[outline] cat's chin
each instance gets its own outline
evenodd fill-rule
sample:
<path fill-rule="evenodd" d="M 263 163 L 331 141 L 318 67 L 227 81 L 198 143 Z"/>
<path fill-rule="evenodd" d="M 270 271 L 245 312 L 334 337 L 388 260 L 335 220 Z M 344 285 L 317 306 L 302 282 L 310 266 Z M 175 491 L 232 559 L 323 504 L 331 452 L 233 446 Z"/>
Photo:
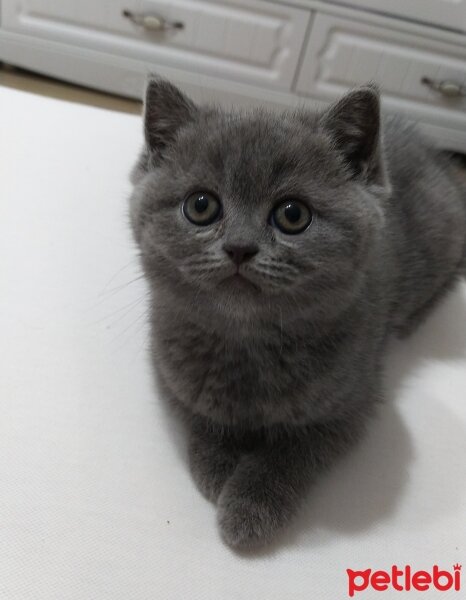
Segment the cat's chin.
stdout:
<path fill-rule="evenodd" d="M 247 323 L 257 318 L 257 316 L 263 314 L 264 306 L 264 300 L 261 288 L 255 283 L 245 276 L 239 274 L 235 274 L 225 278 L 218 283 L 214 295 L 214 304 L 223 316 L 227 318 L 227 322 L 234 322 L 238 325 L 240 322 Z"/>

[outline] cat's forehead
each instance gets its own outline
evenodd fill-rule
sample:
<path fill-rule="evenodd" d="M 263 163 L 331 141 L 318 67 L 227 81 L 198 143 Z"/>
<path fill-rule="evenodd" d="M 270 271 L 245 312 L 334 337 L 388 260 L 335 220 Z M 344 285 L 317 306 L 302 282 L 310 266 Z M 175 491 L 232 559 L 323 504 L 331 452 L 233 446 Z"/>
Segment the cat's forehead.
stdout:
<path fill-rule="evenodd" d="M 276 115 L 260 111 L 248 113 L 232 113 L 207 115 L 204 121 L 200 120 L 197 126 L 204 128 L 206 147 L 226 156 L 231 166 L 236 161 L 241 168 L 247 162 L 252 165 L 260 161 L 263 165 L 272 164 L 277 161 L 299 163 L 314 146 L 316 141 L 311 128 L 305 128 L 297 116 L 289 114 Z"/>
<path fill-rule="evenodd" d="M 186 132 L 186 136 L 180 145 L 180 159 L 183 168 L 194 177 L 214 179 L 220 185 L 236 191 L 241 196 L 256 196 L 259 191 L 260 196 L 269 191 L 288 193 L 298 192 L 304 185 L 326 179 L 329 174 L 330 164 L 326 154 L 327 148 L 312 119 L 294 113 L 277 115 L 259 111 L 246 114 L 207 113 Z"/>

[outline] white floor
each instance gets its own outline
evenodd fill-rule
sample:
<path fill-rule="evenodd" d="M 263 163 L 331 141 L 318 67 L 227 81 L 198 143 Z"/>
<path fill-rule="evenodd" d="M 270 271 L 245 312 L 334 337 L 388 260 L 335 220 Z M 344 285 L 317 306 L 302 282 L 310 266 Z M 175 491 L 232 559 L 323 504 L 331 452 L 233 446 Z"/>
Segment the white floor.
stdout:
<path fill-rule="evenodd" d="M 299 520 L 281 543 L 260 554 L 238 555 L 222 545 L 215 527 L 215 509 L 200 496 L 189 479 L 179 434 L 155 395 L 146 358 L 145 289 L 137 267 L 136 253 L 127 228 L 126 202 L 129 191 L 127 175 L 141 141 L 141 118 L 44 98 L 0 88 L 0 600 L 250 600 L 339 600 L 347 597 L 347 569 L 390 569 L 392 564 L 430 570 L 435 563 L 451 572 L 453 563 L 465 563 L 466 534 L 466 284 L 458 288 L 412 339 L 394 345 L 387 373 L 388 400 L 363 444 L 317 485 Z M 458 598 L 461 593 L 430 591 L 423 598 Z M 400 598 L 405 595 L 387 590 L 379 598 Z M 372 599 L 375 593 L 367 591 L 358 596 Z"/>

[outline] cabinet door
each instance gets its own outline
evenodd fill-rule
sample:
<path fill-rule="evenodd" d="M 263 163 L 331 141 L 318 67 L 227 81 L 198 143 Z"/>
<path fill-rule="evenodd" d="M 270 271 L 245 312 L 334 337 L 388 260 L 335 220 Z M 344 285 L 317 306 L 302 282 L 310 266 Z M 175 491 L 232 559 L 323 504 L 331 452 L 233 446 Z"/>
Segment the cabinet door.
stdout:
<path fill-rule="evenodd" d="M 373 81 L 381 86 L 384 104 L 387 108 L 405 113 L 417 119 L 449 127 L 459 127 L 464 132 L 466 126 L 466 46 L 450 44 L 416 34 L 397 30 L 393 20 L 387 20 L 386 27 L 318 13 L 314 21 L 297 84 L 297 91 L 301 94 L 328 101 L 338 98 L 351 87 Z M 434 88 L 436 83 L 447 82 L 454 88 L 450 95 Z"/>
<path fill-rule="evenodd" d="M 462 31 L 466 31 L 466 0 L 351 0 L 348 4 L 357 7 L 371 9 L 381 13 L 395 15 L 408 18 L 417 21 L 450 28 Z"/>
<path fill-rule="evenodd" d="M 193 73 L 212 75 L 233 80 L 282 89 L 290 89 L 295 74 L 311 12 L 262 0 L 224 0 L 220 3 L 215 0 L 39 0 L 4 0 L 2 4 L 2 27 L 7 31 L 11 31 L 66 44 L 70 46 L 86 48 L 146 61 L 149 69 L 156 70 L 157 66 L 175 67 Z M 125 12 L 135 16 L 161 17 L 167 25 L 178 21 L 182 26 L 159 31 L 145 27 L 124 15 Z"/>

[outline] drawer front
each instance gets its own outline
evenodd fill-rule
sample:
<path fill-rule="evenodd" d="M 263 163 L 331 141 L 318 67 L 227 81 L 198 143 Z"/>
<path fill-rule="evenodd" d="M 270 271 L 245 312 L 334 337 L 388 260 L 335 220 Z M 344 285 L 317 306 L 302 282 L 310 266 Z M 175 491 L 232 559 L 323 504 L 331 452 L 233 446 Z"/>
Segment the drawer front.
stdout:
<path fill-rule="evenodd" d="M 58 0 L 13 0 L 2 3 L 2 26 L 7 30 L 147 61 L 149 66 L 158 64 L 205 74 L 289 90 L 294 77 L 310 16 L 310 11 L 292 8 L 261 0 L 227 0 L 219 3 L 214 0 L 100 0 L 81 0 L 77 2 Z M 166 23 L 181 22 L 184 28 L 156 31 L 137 24 L 122 14 L 127 10 L 133 15 L 148 15 L 162 17 Z"/>
<path fill-rule="evenodd" d="M 351 6 L 376 11 L 381 13 L 395 15 L 413 20 L 419 22 L 430 23 L 436 26 L 442 26 L 451 28 L 457 30 L 466 31 L 466 0 L 359 0 L 351 0 Z M 338 0 L 331 0 L 334 1 L 338 3 Z"/>
<path fill-rule="evenodd" d="M 399 31 L 390 27 L 379 27 L 371 24 L 339 18 L 318 13 L 314 21 L 297 84 L 297 91 L 301 94 L 328 101 L 334 99 L 352 87 L 373 80 L 382 87 L 384 105 L 389 109 L 404 112 L 417 119 L 449 126 L 466 125 L 466 96 L 447 96 L 423 83 L 426 78 L 433 82 L 447 81 L 457 85 L 466 94 L 466 46 L 448 44 L 417 35 Z"/>

